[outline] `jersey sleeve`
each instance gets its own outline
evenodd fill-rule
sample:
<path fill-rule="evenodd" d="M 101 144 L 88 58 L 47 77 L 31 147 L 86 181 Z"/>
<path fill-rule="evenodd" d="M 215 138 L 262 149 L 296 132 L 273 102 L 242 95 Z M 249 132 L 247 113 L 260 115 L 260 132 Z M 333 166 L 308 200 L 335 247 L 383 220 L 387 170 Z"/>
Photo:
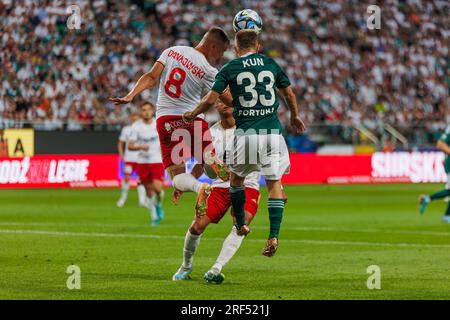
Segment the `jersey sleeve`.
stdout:
<path fill-rule="evenodd" d="M 448 144 L 450 143 L 450 126 L 448 126 L 445 131 L 440 137 L 439 140 L 440 140 Z"/>
<path fill-rule="evenodd" d="M 137 142 L 138 138 L 138 134 L 137 129 L 133 126 L 132 126 L 129 133 L 129 141 L 133 141 Z"/>
<path fill-rule="evenodd" d="M 290 86 L 291 84 L 291 83 L 287 75 L 275 61 L 273 61 L 276 67 L 276 73 L 275 84 L 277 88 L 286 88 Z"/>
<path fill-rule="evenodd" d="M 226 65 L 221 68 L 221 69 L 217 74 L 215 78 L 215 80 L 212 86 L 211 90 L 221 94 L 223 93 L 229 84 L 229 78 L 227 70 L 227 65 Z"/>
<path fill-rule="evenodd" d="M 119 138 L 119 141 L 123 142 L 127 142 L 127 131 L 125 126 L 124 128 L 122 128 Z"/>
<path fill-rule="evenodd" d="M 157 61 L 161 63 L 165 66 L 167 62 L 168 56 L 170 49 L 171 48 L 168 48 L 166 49 L 162 52 L 160 56 L 157 60 Z"/>

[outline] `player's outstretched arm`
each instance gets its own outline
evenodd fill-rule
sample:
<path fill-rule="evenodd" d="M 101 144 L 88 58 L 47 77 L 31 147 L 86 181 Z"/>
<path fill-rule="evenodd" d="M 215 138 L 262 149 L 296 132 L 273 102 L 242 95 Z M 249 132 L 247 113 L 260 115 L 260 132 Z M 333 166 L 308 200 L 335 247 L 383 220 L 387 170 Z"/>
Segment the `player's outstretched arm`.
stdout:
<path fill-rule="evenodd" d="M 291 86 L 289 86 L 285 88 L 280 88 L 280 90 L 285 99 L 286 102 L 291 114 L 291 120 L 290 118 L 291 124 L 292 126 L 298 130 L 296 131 L 302 135 L 305 130 L 305 126 L 299 115 L 299 114 L 296 97 L 295 94 L 292 89 Z"/>
<path fill-rule="evenodd" d="M 119 140 L 117 145 L 117 149 L 121 160 L 122 159 L 123 161 L 124 157 L 124 146 L 125 142 Z"/>
<path fill-rule="evenodd" d="M 436 145 L 437 148 L 442 151 L 448 155 L 450 155 L 450 146 L 448 144 L 441 140 L 438 140 L 437 144 Z"/>
<path fill-rule="evenodd" d="M 126 104 L 132 101 L 134 98 L 136 96 L 146 89 L 150 89 L 154 87 L 164 68 L 162 63 L 157 62 L 153 66 L 151 70 L 140 77 L 138 81 L 127 95 L 121 98 L 110 98 L 110 100 L 116 104 Z"/>
<path fill-rule="evenodd" d="M 183 120 L 187 122 L 189 122 L 193 120 L 199 115 L 205 112 L 212 106 L 213 106 L 219 97 L 219 93 L 216 92 L 211 90 L 202 99 L 197 107 L 191 112 L 186 112 L 183 116 Z"/>
<path fill-rule="evenodd" d="M 234 108 L 233 107 L 232 103 L 233 99 L 231 95 L 230 90 L 227 90 L 220 95 L 220 100 L 228 107 Z"/>

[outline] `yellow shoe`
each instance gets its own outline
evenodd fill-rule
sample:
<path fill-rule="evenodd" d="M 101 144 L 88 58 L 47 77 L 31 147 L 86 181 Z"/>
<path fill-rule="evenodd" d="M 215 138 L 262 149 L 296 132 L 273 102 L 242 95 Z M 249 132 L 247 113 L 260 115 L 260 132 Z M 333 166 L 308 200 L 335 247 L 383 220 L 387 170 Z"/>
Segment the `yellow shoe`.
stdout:
<path fill-rule="evenodd" d="M 219 159 L 216 155 L 211 152 L 207 152 L 206 154 L 205 152 L 205 161 L 219 178 L 224 181 L 228 181 L 230 178 L 230 173 L 228 168 L 224 162 Z"/>
<path fill-rule="evenodd" d="M 196 209 L 196 215 L 199 217 L 205 215 L 207 211 L 207 200 L 210 194 L 212 189 L 210 185 L 206 183 L 204 183 L 199 191 L 197 196 Z"/>

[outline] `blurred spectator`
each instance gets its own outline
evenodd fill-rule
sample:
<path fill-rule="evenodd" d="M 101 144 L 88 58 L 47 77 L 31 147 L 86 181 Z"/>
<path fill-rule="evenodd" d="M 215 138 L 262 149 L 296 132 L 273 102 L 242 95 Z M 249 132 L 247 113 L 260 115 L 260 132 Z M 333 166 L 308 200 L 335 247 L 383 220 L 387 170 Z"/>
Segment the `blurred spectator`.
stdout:
<path fill-rule="evenodd" d="M 449 2 L 445 0 L 387 0 L 381 3 L 382 21 L 381 30 L 368 30 L 366 26 L 366 3 L 355 0 L 320 1 L 316 0 L 257 1 L 253 0 L 224 0 L 202 1 L 153 0 L 115 1 L 110 0 L 76 1 L 81 9 L 82 19 L 81 30 L 68 30 L 66 8 L 72 2 L 61 0 L 38 1 L 26 0 L 0 0 L 0 41 L 2 49 L 0 53 L 0 128 L 30 124 L 37 128 L 60 129 L 62 122 L 67 130 L 109 129 L 116 130 L 126 122 L 128 114 L 136 111 L 139 100 L 127 107 L 116 108 L 107 101 L 109 96 L 123 95 L 140 74 L 147 71 L 164 49 L 172 45 L 196 45 L 206 29 L 214 25 L 222 26 L 232 36 L 231 22 L 238 9 L 251 8 L 260 13 L 264 24 L 261 36 L 264 53 L 274 58 L 287 72 L 298 95 L 301 114 L 310 128 L 317 128 L 326 125 L 324 132 L 336 140 L 351 141 L 355 136 L 354 127 L 364 126 L 375 134 L 380 134 L 384 123 L 389 123 L 415 144 L 431 143 L 450 119 L 449 104 Z M 288 113 L 283 104 L 279 111 L 286 125 L 285 133 L 294 137 L 288 127 Z M 157 89 L 143 96 L 155 102 Z M 235 57 L 231 50 L 225 54 L 226 60 Z"/>

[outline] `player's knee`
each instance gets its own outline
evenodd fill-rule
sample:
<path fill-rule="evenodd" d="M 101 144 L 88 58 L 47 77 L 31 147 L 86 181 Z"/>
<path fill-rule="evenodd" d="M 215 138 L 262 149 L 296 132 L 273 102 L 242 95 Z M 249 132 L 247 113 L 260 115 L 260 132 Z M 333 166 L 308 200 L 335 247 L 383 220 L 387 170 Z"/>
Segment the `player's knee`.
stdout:
<path fill-rule="evenodd" d="M 206 226 L 199 223 L 195 223 L 195 221 L 191 226 L 189 230 L 191 234 L 196 235 L 201 235 L 204 231 Z"/>
<path fill-rule="evenodd" d="M 247 211 L 245 211 L 245 222 L 248 226 L 250 224 L 253 219 L 254 216 L 249 212 Z"/>
<path fill-rule="evenodd" d="M 174 177 L 176 177 L 178 174 L 185 173 L 186 169 L 184 164 L 180 165 L 173 165 L 167 168 L 167 172 L 171 180 L 173 181 Z"/>
<path fill-rule="evenodd" d="M 145 186 L 147 196 L 150 197 L 154 196 L 153 195 L 153 191 L 151 187 L 149 186 Z"/>
<path fill-rule="evenodd" d="M 244 185 L 244 182 L 245 178 L 240 177 L 234 174 L 233 173 L 230 177 L 230 185 L 234 187 L 240 187 Z"/>
<path fill-rule="evenodd" d="M 153 188 L 154 192 L 158 194 L 162 193 L 163 190 L 162 185 L 158 184 L 154 185 Z"/>

